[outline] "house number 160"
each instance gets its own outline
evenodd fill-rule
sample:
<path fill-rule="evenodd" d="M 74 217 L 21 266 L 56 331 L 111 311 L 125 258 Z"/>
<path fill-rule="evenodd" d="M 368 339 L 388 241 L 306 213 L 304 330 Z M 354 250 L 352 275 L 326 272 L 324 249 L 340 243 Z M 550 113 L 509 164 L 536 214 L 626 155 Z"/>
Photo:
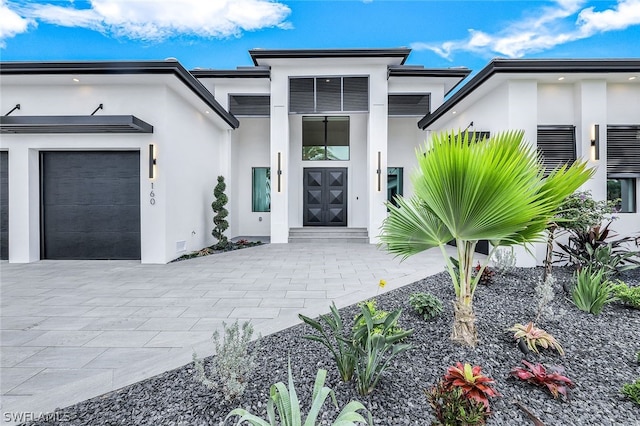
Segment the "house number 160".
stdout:
<path fill-rule="evenodd" d="M 149 194 L 150 198 L 150 203 L 151 205 L 155 205 L 155 196 L 154 187 L 154 183 L 151 183 L 151 190 Z"/>

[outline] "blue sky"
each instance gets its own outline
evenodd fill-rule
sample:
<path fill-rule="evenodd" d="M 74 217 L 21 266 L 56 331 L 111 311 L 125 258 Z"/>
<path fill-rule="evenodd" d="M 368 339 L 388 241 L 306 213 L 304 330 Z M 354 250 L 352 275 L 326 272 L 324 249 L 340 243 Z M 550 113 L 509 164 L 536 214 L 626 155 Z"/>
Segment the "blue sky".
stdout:
<path fill-rule="evenodd" d="M 188 69 L 197 67 L 223 69 L 252 65 L 247 50 L 254 48 L 280 49 L 295 48 L 368 48 L 411 47 L 413 51 L 408 62 L 434 68 L 464 66 L 478 72 L 493 57 L 521 58 L 619 58 L 640 57 L 640 0 L 595 1 L 577 0 L 446 1 L 346 0 L 339 1 L 235 0 L 92 0 L 22 1 L 0 0 L 0 56 L 3 61 L 86 60 L 134 60 L 176 58 Z"/>

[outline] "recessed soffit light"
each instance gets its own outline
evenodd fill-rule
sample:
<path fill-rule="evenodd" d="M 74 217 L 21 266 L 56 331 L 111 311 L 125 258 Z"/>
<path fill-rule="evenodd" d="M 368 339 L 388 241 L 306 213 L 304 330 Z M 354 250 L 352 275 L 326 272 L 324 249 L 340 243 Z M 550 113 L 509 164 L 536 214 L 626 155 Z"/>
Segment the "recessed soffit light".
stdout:
<path fill-rule="evenodd" d="M 79 79 L 74 77 L 74 78 L 71 79 L 75 82 L 79 82 L 80 80 Z"/>
<path fill-rule="evenodd" d="M 558 80 L 558 81 L 562 81 L 566 78 L 562 76 L 563 77 L 559 77 Z"/>
<path fill-rule="evenodd" d="M 636 79 L 638 77 L 634 76 L 632 76 L 627 79 L 631 81 Z"/>

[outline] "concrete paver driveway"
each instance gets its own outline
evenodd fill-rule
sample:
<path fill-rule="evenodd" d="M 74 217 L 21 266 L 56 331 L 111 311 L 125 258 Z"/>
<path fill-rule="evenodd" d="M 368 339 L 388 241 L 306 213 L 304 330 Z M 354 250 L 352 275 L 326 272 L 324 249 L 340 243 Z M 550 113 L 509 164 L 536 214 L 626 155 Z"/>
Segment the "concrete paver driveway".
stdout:
<path fill-rule="evenodd" d="M 402 262 L 372 245 L 362 244 L 272 244 L 163 265 L 143 265 L 134 261 L 44 261 L 28 264 L 0 263 L 1 331 L 1 367 L 2 421 L 6 423 L 28 420 L 34 416 L 93 397 L 188 363 L 194 349 L 203 357 L 214 351 L 210 340 L 213 330 L 222 329 L 222 322 L 251 319 L 257 331 L 265 335 L 298 323 L 297 313 L 313 316 L 327 312 L 332 300 L 341 308 L 376 294 L 380 278 L 388 281 L 384 291 L 402 286 L 443 270 L 443 263 L 439 249 L 426 252 Z"/>

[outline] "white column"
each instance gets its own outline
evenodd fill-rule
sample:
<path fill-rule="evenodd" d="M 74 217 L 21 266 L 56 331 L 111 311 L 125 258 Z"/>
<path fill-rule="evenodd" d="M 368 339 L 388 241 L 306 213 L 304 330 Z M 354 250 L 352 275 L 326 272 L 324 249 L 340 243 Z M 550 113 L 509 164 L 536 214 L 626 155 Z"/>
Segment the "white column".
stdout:
<path fill-rule="evenodd" d="M 39 154 L 37 150 L 14 146 L 9 153 L 9 163 L 8 167 L 9 177 L 9 263 L 26 263 L 40 260 L 40 227 L 39 214 L 40 210 L 39 193 Z"/>
<path fill-rule="evenodd" d="M 289 193 L 289 176 L 291 175 L 289 167 L 289 131 L 288 108 L 288 76 L 284 73 L 272 70 L 271 79 L 271 106 L 270 129 L 270 156 L 271 178 L 271 243 L 288 243 L 289 227 Z"/>
<path fill-rule="evenodd" d="M 606 190 L 607 177 L 606 172 L 606 136 L 607 114 L 607 93 L 606 80 L 585 80 L 575 84 L 575 121 L 576 129 L 577 157 L 589 161 L 589 166 L 597 169 L 591 180 L 584 185 L 582 189 L 591 190 L 592 195 L 595 200 L 605 200 L 607 195 Z M 592 129 L 595 124 L 599 124 L 599 144 L 600 156 L 599 160 L 595 160 L 591 144 Z"/>
<path fill-rule="evenodd" d="M 380 227 L 387 214 L 385 204 L 387 189 L 387 155 L 388 133 L 388 91 L 387 70 L 385 66 L 370 74 L 370 96 L 367 151 L 367 174 L 369 197 L 369 210 L 368 231 L 371 244 L 377 244 L 379 240 Z"/>

